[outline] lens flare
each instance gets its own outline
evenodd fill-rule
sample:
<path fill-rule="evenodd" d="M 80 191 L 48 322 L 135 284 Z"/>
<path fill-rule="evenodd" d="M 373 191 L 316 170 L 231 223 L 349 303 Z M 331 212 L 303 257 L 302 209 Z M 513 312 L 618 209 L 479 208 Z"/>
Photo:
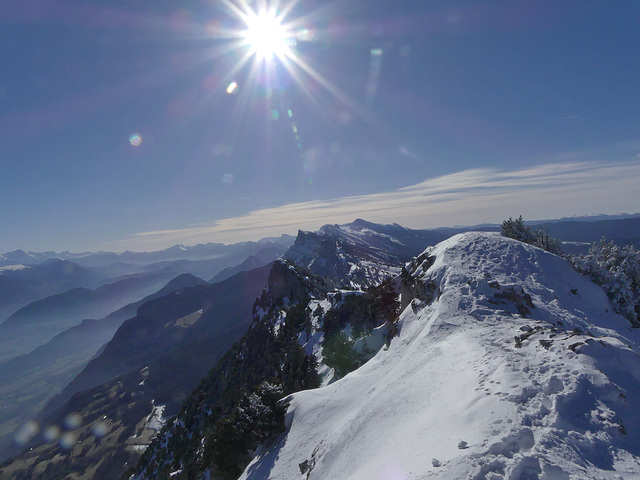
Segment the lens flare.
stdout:
<path fill-rule="evenodd" d="M 382 63 L 383 50 L 379 48 L 371 49 L 370 54 L 370 66 L 369 77 L 366 86 L 366 93 L 367 103 L 372 104 L 374 101 L 378 88 L 378 82 L 381 71 Z"/>
<path fill-rule="evenodd" d="M 91 430 L 94 436 L 98 438 L 101 438 L 105 436 L 108 430 L 108 425 L 106 422 L 99 420 L 92 425 Z"/>
<path fill-rule="evenodd" d="M 142 142 L 142 138 L 140 134 L 138 133 L 134 133 L 129 137 L 129 141 L 131 145 L 136 147 L 140 146 Z"/>
<path fill-rule="evenodd" d="M 309 41 L 313 40 L 314 33 L 310 30 L 305 28 L 297 31 L 296 34 L 297 39 L 301 41 Z"/>
<path fill-rule="evenodd" d="M 79 414 L 74 412 L 67 415 L 64 421 L 65 426 L 68 430 L 72 430 L 76 429 L 80 427 L 82 423 L 82 418 Z"/>
<path fill-rule="evenodd" d="M 67 449 L 67 450 L 72 448 L 75 444 L 78 438 L 76 434 L 73 432 L 65 432 L 61 437 L 59 443 L 62 448 Z"/>
<path fill-rule="evenodd" d="M 22 426 L 18 431 L 15 436 L 15 442 L 19 445 L 24 445 L 34 436 L 39 432 L 40 427 L 38 423 L 32 420 Z"/>
<path fill-rule="evenodd" d="M 220 143 L 215 145 L 214 150 L 214 154 L 217 156 L 221 156 L 228 157 L 232 155 L 233 153 L 233 145 L 229 145 L 221 144 Z"/>
<path fill-rule="evenodd" d="M 50 442 L 54 442 L 55 441 L 60 437 L 61 433 L 61 431 L 59 427 L 55 425 L 50 425 L 44 430 L 43 435 L 46 441 Z"/>

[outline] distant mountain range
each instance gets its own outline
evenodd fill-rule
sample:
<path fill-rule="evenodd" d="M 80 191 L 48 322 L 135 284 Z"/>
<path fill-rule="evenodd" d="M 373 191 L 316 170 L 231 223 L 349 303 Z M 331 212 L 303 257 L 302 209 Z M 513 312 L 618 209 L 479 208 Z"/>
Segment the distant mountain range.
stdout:
<path fill-rule="evenodd" d="M 626 214 L 628 213 L 622 213 L 613 215 L 609 214 L 597 214 L 578 216 L 567 217 L 563 217 L 559 219 L 551 220 L 542 220 L 531 222 L 532 223 L 546 223 L 567 222 L 571 221 L 592 222 L 606 220 L 616 220 L 625 219 L 636 218 L 640 217 L 640 213 Z"/>
<path fill-rule="evenodd" d="M 0 322 L 4 321 L 7 317 L 21 307 L 34 301 L 72 289 L 81 287 L 91 289 L 95 288 L 107 280 L 103 275 L 69 261 L 54 259 L 46 259 L 42 263 L 18 269 L 5 268 L 0 271 Z"/>
<path fill-rule="evenodd" d="M 227 246 L 215 244 L 201 245 L 187 248 L 178 247 L 147 254 L 116 254 L 118 261 L 112 264 L 96 266 L 83 266 L 69 260 L 49 258 L 37 264 L 23 265 L 14 265 L 0 269 L 0 361 L 22 354 L 40 345 L 67 328 L 80 323 L 83 319 L 100 318 L 125 305 L 140 299 L 158 290 L 172 278 L 187 273 L 206 279 L 216 276 L 224 269 L 236 268 L 250 257 L 259 258 L 263 265 L 282 255 L 292 242 L 294 238 L 284 236 L 274 241 L 270 239 L 258 242 L 246 242 Z M 25 256 L 40 260 L 49 254 L 25 254 L 13 256 L 23 261 Z M 99 263 L 89 255 L 76 256 L 87 263 Z M 132 257 L 140 263 L 122 263 L 123 257 Z M 185 257 L 169 260 L 158 260 L 177 256 L 181 251 Z M 192 259 L 208 256 L 213 258 Z M 102 252 L 99 258 L 106 259 Z"/>
<path fill-rule="evenodd" d="M 18 265 L 35 265 L 52 259 L 69 260 L 80 266 L 94 267 L 111 265 L 119 263 L 148 264 L 166 261 L 183 260 L 197 260 L 210 259 L 229 254 L 231 250 L 245 248 L 253 243 L 270 243 L 279 244 L 287 247 L 292 244 L 295 238 L 286 234 L 279 237 L 273 237 L 265 238 L 257 242 L 245 242 L 229 245 L 217 243 L 198 244 L 193 246 L 177 245 L 161 250 L 149 252 L 139 252 L 127 251 L 118 253 L 114 252 L 92 252 L 72 253 L 67 251 L 59 252 L 50 251 L 46 252 L 36 252 L 20 250 L 0 254 L 0 268 Z M 623 213 L 617 215 L 595 214 L 582 216 L 564 217 L 559 219 L 537 220 L 527 222 L 532 225 L 573 222 L 586 222 L 590 223 L 608 220 L 615 220 L 639 218 L 640 213 L 629 214 Z M 461 226 L 430 229 L 436 231 L 483 231 L 500 226 L 496 224 L 480 224 L 472 226 Z"/>
<path fill-rule="evenodd" d="M 127 251 L 118 253 L 112 252 L 85 252 L 81 253 L 61 252 L 30 252 L 22 250 L 17 250 L 0 255 L 0 267 L 15 265 L 35 265 L 51 259 L 69 260 L 79 265 L 89 267 L 103 266 L 118 263 L 148 264 L 166 261 L 181 260 L 196 260 L 211 259 L 222 256 L 227 256 L 235 250 L 243 250 L 252 245 L 269 243 L 282 245 L 288 247 L 295 239 L 287 234 L 280 237 L 272 237 L 263 239 L 257 242 L 244 242 L 228 245 L 217 243 L 200 244 L 193 246 L 176 245 L 167 249 L 149 252 L 139 252 Z"/>

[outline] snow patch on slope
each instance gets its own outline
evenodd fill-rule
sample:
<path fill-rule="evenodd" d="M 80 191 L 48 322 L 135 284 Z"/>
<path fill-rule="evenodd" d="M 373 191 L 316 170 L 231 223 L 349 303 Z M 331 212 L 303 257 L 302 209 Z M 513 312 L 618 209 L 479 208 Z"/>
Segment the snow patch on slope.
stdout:
<path fill-rule="evenodd" d="M 138 452 L 144 452 L 149 446 L 154 438 L 162 429 L 166 423 L 167 419 L 164 415 L 166 405 L 155 405 L 155 401 L 152 401 L 152 412 L 143 420 L 139 424 L 136 428 L 136 434 L 127 439 L 127 449 Z"/>
<path fill-rule="evenodd" d="M 13 264 L 15 265 L 10 265 L 2 267 L 0 267 L 0 274 L 3 274 L 3 272 L 10 272 L 19 271 L 31 268 L 31 267 L 25 265 L 19 264 Z"/>
<path fill-rule="evenodd" d="M 436 299 L 427 304 L 414 299 L 399 319 L 400 334 L 368 363 L 338 381 L 318 389 L 293 394 L 287 416 L 287 434 L 249 465 L 240 478 L 257 480 L 287 478 L 328 479 L 527 479 L 640 478 L 640 419 L 636 407 L 640 402 L 640 361 L 637 334 L 623 318 L 613 313 L 604 291 L 571 269 L 562 259 L 534 247 L 491 234 L 469 233 L 456 236 L 426 251 L 419 262 L 408 265 L 409 274 L 419 282 L 433 282 Z"/>
<path fill-rule="evenodd" d="M 168 322 L 165 326 L 165 328 L 172 326 L 183 328 L 188 328 L 193 326 L 199 320 L 203 313 L 203 308 L 198 310 L 178 319 L 174 322 Z"/>
<path fill-rule="evenodd" d="M 164 416 L 165 405 L 159 405 L 153 407 L 152 413 L 148 416 L 145 427 L 159 432 L 162 428 L 166 422 L 166 418 Z"/>

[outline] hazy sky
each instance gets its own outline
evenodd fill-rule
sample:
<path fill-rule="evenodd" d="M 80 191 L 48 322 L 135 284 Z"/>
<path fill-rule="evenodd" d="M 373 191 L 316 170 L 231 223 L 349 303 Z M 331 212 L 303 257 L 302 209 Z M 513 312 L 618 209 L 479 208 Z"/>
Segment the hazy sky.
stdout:
<path fill-rule="evenodd" d="M 490 1 L 368 0 L 280 2 L 290 50 L 281 58 L 259 59 L 238 33 L 248 28 L 229 3 L 220 1 L 140 0 L 113 1 L 7 0 L 0 3 L 0 252 L 16 249 L 47 250 L 146 249 L 214 241 L 232 242 L 350 221 L 357 217 L 418 228 L 487 222 L 521 214 L 530 219 L 586 214 L 640 211 L 640 23 L 640 3 L 636 0 Z M 256 0 L 243 7 L 259 11 L 265 6 Z"/>

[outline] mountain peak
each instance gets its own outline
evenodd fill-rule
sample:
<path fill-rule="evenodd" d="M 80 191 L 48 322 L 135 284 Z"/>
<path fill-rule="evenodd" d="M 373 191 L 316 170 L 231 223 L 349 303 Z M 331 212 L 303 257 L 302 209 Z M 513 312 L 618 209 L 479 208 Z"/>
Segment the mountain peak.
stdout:
<path fill-rule="evenodd" d="M 369 227 L 374 226 L 376 225 L 372 223 L 360 218 L 356 218 L 350 225 L 354 227 L 363 228 L 371 228 Z"/>
<path fill-rule="evenodd" d="M 346 286 L 357 288 L 379 284 L 383 279 L 398 273 L 405 262 L 421 252 L 428 245 L 432 245 L 448 236 L 439 232 L 412 230 L 396 225 L 384 225 L 376 224 L 357 218 L 352 224 L 340 225 L 325 225 L 316 232 L 300 231 L 293 246 L 285 253 L 285 257 L 298 265 L 302 265 L 317 275 L 329 276 L 339 280 Z"/>
<path fill-rule="evenodd" d="M 183 288 L 192 286 L 208 284 L 206 281 L 196 276 L 189 273 L 185 273 L 177 276 L 170 281 L 162 290 L 165 291 L 174 291 Z"/>
<path fill-rule="evenodd" d="M 288 413 L 291 422 L 284 437 L 250 464 L 240 479 L 293 478 L 302 470 L 313 478 L 338 478 L 349 480 L 378 477 L 409 478 L 415 475 L 439 479 L 462 478 L 612 478 L 634 478 L 640 470 L 640 418 L 635 407 L 640 400 L 640 386 L 636 372 L 640 371 L 638 332 L 630 330 L 628 322 L 612 312 L 608 299 L 601 289 L 573 270 L 565 260 L 542 250 L 495 234 L 473 233 L 461 234 L 428 249 L 408 265 L 403 276 L 405 294 L 424 292 L 409 299 L 398 323 L 399 335 L 366 364 L 337 382 L 315 390 L 294 393 Z"/>
<path fill-rule="evenodd" d="M 285 259 L 280 259 L 273 262 L 270 270 L 267 284 L 267 288 L 271 298 L 274 303 L 282 302 L 291 303 L 297 303 L 302 300 L 311 296 L 318 296 L 326 294 L 328 287 L 325 281 L 319 278 L 315 278 L 313 274 L 302 267 L 296 265 Z"/>

